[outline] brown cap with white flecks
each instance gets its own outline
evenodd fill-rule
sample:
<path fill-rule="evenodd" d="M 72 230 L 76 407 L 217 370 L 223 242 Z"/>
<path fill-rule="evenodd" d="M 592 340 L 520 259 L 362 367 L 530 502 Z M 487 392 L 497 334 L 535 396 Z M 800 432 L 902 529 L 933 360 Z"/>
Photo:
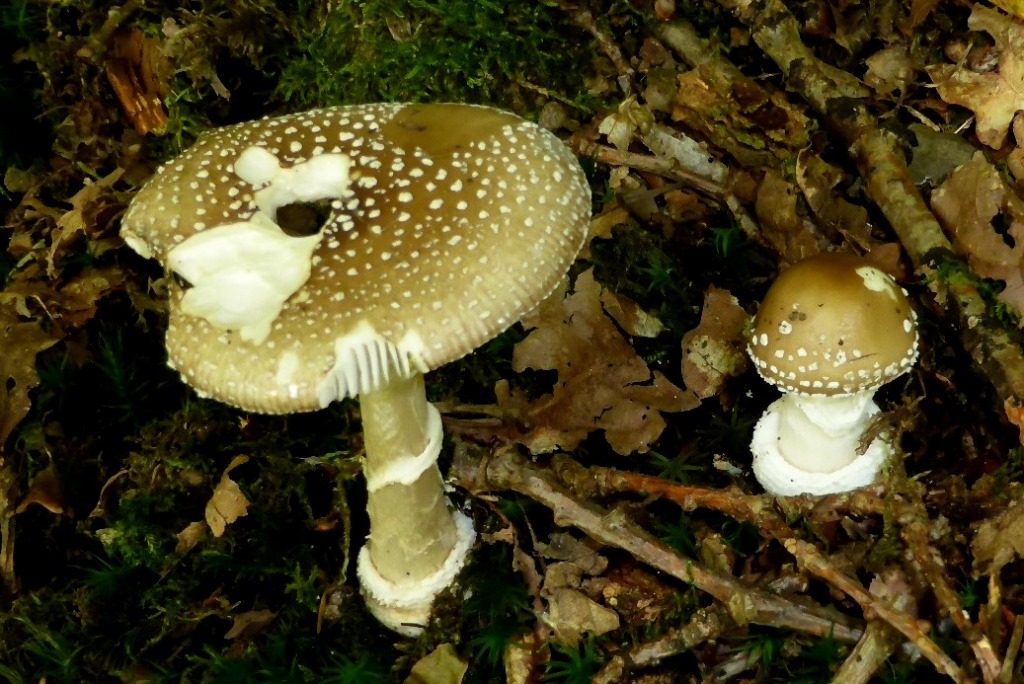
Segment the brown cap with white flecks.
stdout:
<path fill-rule="evenodd" d="M 905 292 L 890 276 L 859 257 L 843 254 L 820 254 L 797 263 L 782 273 L 769 289 L 758 310 L 747 350 L 761 376 L 784 391 L 810 395 L 834 396 L 874 390 L 909 370 L 916 360 L 918 353 L 918 335 L 915 314 Z"/>
<path fill-rule="evenodd" d="M 590 192 L 582 170 L 569 149 L 552 134 L 516 116 L 491 108 L 457 104 L 370 104 L 323 109 L 241 124 L 209 132 L 179 157 L 165 164 L 137 195 L 123 220 L 122 237 L 140 254 L 157 258 L 174 274 L 167 344 L 171 363 L 199 392 L 249 410 L 271 413 L 316 410 L 338 399 L 383 387 L 391 379 L 429 370 L 465 355 L 522 317 L 555 288 L 584 243 L 590 214 Z"/>

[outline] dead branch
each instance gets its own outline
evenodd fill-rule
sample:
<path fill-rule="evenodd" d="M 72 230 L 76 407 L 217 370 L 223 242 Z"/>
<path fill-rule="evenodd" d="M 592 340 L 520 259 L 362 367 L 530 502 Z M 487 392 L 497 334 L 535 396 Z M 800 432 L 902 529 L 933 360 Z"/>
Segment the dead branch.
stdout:
<path fill-rule="evenodd" d="M 464 443 L 457 447 L 450 475 L 456 484 L 475 494 L 494 490 L 509 489 L 530 497 L 551 509 L 558 525 L 576 527 L 597 541 L 626 551 L 642 562 L 711 595 L 726 607 L 731 618 L 739 625 L 751 623 L 785 628 L 819 636 L 831 635 L 840 641 L 857 641 L 863 631 L 845 616 L 818 606 L 798 604 L 760 588 L 748 586 L 729 576 L 725 576 L 707 568 L 695 560 L 680 556 L 634 523 L 621 510 L 607 510 L 573 495 L 549 469 L 535 466 L 511 446 L 497 447 L 488 456 Z"/>
<path fill-rule="evenodd" d="M 893 628 L 881 621 L 870 621 L 867 625 L 864 634 L 838 669 L 833 676 L 831 684 L 867 684 L 878 670 L 899 644 L 901 640 L 899 635 Z"/>
<path fill-rule="evenodd" d="M 630 676 L 636 669 L 652 667 L 664 659 L 690 650 L 709 640 L 718 636 L 735 625 L 728 613 L 720 604 L 697 610 L 687 624 L 680 628 L 671 630 L 656 640 L 639 646 L 624 654 L 616 655 L 607 662 L 592 680 L 593 684 L 612 684 L 613 682 L 630 681 Z"/>
<path fill-rule="evenodd" d="M 834 566 L 816 546 L 800 539 L 773 507 L 773 497 L 745 495 L 734 489 L 714 490 L 678 485 L 654 477 L 608 468 L 595 467 L 585 468 L 564 457 L 556 457 L 553 469 L 571 488 L 573 483 L 582 483 L 590 492 L 603 494 L 629 492 L 649 496 L 658 496 L 676 503 L 686 511 L 704 507 L 716 510 L 737 520 L 753 524 L 766 536 L 776 539 L 795 557 L 801 567 L 856 601 L 868 618 L 877 616 L 897 630 L 918 647 L 939 671 L 958 681 L 969 681 L 960 669 L 935 643 L 927 634 L 928 624 L 890 606 L 870 593 L 856 581 Z"/>
<path fill-rule="evenodd" d="M 923 521 L 928 519 L 922 505 L 918 516 L 902 526 L 902 535 L 916 567 L 926 579 L 941 607 L 969 643 L 980 665 L 983 679 L 986 684 L 993 684 L 997 681 L 1001 667 L 999 660 L 987 636 L 975 625 L 969 619 L 964 609 L 959 595 L 949 583 L 944 572 L 944 564 L 938 551 L 932 547 L 928 540 L 928 531 Z"/>

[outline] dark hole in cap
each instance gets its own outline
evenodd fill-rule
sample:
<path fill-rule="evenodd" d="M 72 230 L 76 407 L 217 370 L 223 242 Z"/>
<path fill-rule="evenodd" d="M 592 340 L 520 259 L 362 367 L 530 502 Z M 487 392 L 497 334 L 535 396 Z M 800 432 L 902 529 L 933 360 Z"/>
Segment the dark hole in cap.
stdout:
<path fill-rule="evenodd" d="M 1000 213 L 995 215 L 990 222 L 994 231 L 999 234 L 1003 241 L 1009 248 L 1016 248 L 1016 241 L 1009 232 L 1012 224 L 1012 219 L 1007 213 Z"/>
<path fill-rule="evenodd" d="M 279 207 L 276 212 L 276 221 L 284 233 L 293 237 L 305 237 L 316 234 L 320 231 L 332 213 L 331 198 L 307 202 L 296 202 Z"/>

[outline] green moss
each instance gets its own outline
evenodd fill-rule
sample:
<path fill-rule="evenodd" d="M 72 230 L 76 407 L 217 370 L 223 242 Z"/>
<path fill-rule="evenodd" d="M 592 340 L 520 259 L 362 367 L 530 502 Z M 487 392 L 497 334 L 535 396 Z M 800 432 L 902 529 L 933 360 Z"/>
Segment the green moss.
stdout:
<path fill-rule="evenodd" d="M 593 49 L 589 38 L 569 23 L 561 11 L 542 2 L 477 0 L 370 0 L 362 3 L 342 2 L 322 25 L 308 31 L 295 59 L 284 69 L 276 93 L 291 109 L 372 101 L 462 101 L 497 104 L 521 111 L 534 109 L 532 102 L 540 87 L 576 104 L 586 106 L 582 76 L 589 70 Z"/>

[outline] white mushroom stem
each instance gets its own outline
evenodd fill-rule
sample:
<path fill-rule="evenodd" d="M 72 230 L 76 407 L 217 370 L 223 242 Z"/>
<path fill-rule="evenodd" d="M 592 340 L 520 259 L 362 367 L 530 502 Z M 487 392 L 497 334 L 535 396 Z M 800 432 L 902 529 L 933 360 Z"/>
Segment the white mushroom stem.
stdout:
<path fill-rule="evenodd" d="M 803 396 L 788 392 L 770 405 L 756 425 L 751 446 L 754 457 L 754 473 L 768 492 L 778 495 L 796 495 L 806 493 L 820 495 L 852 490 L 870 484 L 893 451 L 884 436 L 875 439 L 862 454 L 857 454 L 861 439 L 871 419 L 880 411 L 872 400 L 873 392 L 862 392 L 844 396 Z"/>
<path fill-rule="evenodd" d="M 441 448 L 442 431 L 439 413 L 426 399 L 423 377 L 417 374 L 411 378 L 394 380 L 383 389 L 365 393 L 360 397 L 366 456 L 364 467 L 367 482 L 370 531 L 367 542 L 358 557 L 358 573 L 369 608 L 380 621 L 397 632 L 411 636 L 417 634 L 428 619 L 434 596 L 450 584 L 463 565 L 475 537 L 471 521 L 449 505 L 436 461 Z"/>

